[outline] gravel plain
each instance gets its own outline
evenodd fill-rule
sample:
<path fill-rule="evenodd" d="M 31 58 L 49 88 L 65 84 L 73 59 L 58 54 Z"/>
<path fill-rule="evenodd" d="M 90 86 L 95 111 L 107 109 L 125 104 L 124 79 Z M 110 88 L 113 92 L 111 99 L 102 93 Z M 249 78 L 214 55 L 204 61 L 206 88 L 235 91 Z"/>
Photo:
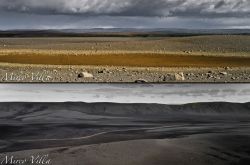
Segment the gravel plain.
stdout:
<path fill-rule="evenodd" d="M 0 81 L 3 82 L 135 82 L 139 83 L 152 82 L 160 83 L 175 82 L 250 82 L 250 62 L 249 58 L 250 52 L 249 46 L 250 40 L 250 36 L 236 35 L 214 35 L 210 36 L 174 37 L 82 37 L 76 38 L 72 37 L 50 38 L 0 38 Z M 132 56 L 131 53 L 150 54 L 146 55 L 148 59 Z M 96 54 L 102 54 L 96 59 L 94 58 Z M 115 54 L 119 55 L 119 59 L 116 58 Z M 127 55 L 131 54 L 131 60 Z M 167 57 L 163 56 L 169 56 L 173 62 Z M 159 55 L 154 58 L 154 54 Z M 150 63 L 151 57 L 153 61 Z M 124 62 L 122 59 L 124 55 Z"/>

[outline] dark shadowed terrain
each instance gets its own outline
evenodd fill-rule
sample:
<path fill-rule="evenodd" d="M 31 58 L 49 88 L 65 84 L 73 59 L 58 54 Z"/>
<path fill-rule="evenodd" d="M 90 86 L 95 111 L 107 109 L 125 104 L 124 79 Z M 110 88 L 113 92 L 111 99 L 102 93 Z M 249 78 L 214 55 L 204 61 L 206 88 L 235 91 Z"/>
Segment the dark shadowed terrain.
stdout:
<path fill-rule="evenodd" d="M 49 154 L 53 165 L 79 164 L 84 165 L 115 165 L 119 164 L 126 165 L 166 165 L 164 164 L 175 165 L 192 164 L 196 165 L 208 164 L 231 165 L 246 165 L 250 163 L 250 103 L 228 103 L 224 102 L 212 103 L 197 103 L 181 105 L 137 104 L 95 103 L 67 102 L 63 103 L 0 103 L 0 159 L 4 155 L 14 155 L 21 158 L 36 154 Z"/>

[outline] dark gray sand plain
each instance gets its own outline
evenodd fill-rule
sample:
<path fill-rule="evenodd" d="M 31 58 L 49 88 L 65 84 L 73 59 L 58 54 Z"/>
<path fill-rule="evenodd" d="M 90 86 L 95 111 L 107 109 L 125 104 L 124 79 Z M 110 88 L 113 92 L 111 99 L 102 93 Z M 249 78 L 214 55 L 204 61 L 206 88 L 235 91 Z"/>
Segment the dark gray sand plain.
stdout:
<path fill-rule="evenodd" d="M 30 157 L 40 155 L 49 155 L 46 159 L 50 160 L 50 164 L 55 165 L 167 165 L 212 165 L 250 165 L 250 103 L 232 103 L 222 102 L 196 103 L 180 105 L 146 104 L 91 103 L 76 102 L 54 103 L 27 103 L 9 102 L 7 103 L 0 103 L 0 155 L 1 162 L 5 160 L 6 156 L 21 159 L 26 159 L 25 164 L 32 164 Z"/>

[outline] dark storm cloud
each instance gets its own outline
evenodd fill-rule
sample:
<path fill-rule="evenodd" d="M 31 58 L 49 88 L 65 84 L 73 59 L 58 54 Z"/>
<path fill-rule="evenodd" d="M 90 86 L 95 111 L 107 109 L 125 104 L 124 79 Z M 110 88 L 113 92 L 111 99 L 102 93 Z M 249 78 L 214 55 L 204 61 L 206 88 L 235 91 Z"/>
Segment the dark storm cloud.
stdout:
<path fill-rule="evenodd" d="M 0 10 L 4 11 L 29 13 L 36 14 L 55 15 L 59 14 L 68 15 L 94 15 L 125 16 L 131 16 L 162 17 L 175 17 L 177 16 L 186 17 L 240 17 L 244 16 L 246 17 L 250 15 L 250 0 L 182 0 L 0 0 Z"/>
<path fill-rule="evenodd" d="M 72 28 L 110 28 L 114 27 L 133 28 L 155 28 L 159 27 L 164 28 L 246 28 L 250 29 L 250 0 L 0 0 L 0 29 L 31 29 Z"/>

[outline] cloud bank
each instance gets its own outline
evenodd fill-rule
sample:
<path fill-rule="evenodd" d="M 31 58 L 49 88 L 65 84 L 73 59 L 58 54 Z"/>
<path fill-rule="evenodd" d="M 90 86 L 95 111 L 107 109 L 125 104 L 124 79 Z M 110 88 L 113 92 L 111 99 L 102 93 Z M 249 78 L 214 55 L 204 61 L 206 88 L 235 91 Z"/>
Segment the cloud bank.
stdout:
<path fill-rule="evenodd" d="M 0 0 L 0 29 L 34 29 L 83 28 L 98 28 L 107 27 L 130 28 L 191 28 L 195 29 L 200 28 L 250 28 L 250 0 Z"/>
<path fill-rule="evenodd" d="M 205 17 L 209 18 L 214 17 L 246 17 L 250 16 L 250 0 L 183 0 L 0 0 L 0 11 L 19 12 L 36 14 L 55 15 L 75 15 L 98 16 L 102 15 L 113 16 L 132 16 L 141 17 L 139 16 L 148 17 L 174 17 L 178 16 L 185 17 Z"/>

